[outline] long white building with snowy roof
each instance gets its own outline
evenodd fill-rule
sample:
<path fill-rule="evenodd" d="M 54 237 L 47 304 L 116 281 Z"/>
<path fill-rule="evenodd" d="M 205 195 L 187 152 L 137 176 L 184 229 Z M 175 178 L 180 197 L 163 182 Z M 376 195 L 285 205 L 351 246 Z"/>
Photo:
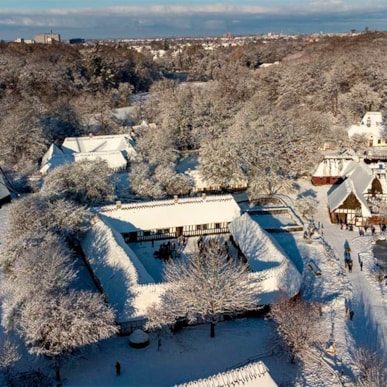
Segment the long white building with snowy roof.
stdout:
<path fill-rule="evenodd" d="M 158 301 L 168 285 L 164 283 L 157 283 L 147 271 L 141 261 L 126 242 L 148 241 L 160 239 L 174 239 L 181 235 L 186 237 L 224 233 L 231 234 L 250 265 L 251 271 L 250 275 L 257 281 L 257 295 L 261 304 L 272 304 L 280 295 L 285 294 L 291 297 L 298 293 L 301 283 L 301 275 L 283 251 L 259 225 L 247 213 L 241 216 L 240 208 L 231 195 L 218 195 L 183 199 L 179 198 L 142 203 L 120 204 L 95 209 L 96 213 L 92 227 L 82 242 L 82 246 L 91 268 L 106 298 L 116 311 L 116 320 L 121 326 L 122 331 L 128 331 L 136 321 L 145 321 L 147 307 Z"/>
<path fill-rule="evenodd" d="M 102 160 L 106 161 L 110 169 L 117 170 L 121 170 L 126 168 L 128 163 L 135 155 L 132 138 L 126 134 L 98 136 L 93 135 L 82 137 L 69 137 L 65 139 L 61 147 L 52 144 L 42 159 L 40 173 L 45 174 L 59 166 L 69 163 L 78 162 L 86 160 L 91 161 Z"/>
<path fill-rule="evenodd" d="M 127 242 L 132 242 L 156 239 L 174 238 L 181 235 L 190 236 L 196 236 L 206 234 L 215 234 L 228 232 L 228 226 L 231 221 L 240 215 L 240 208 L 231 195 L 226 195 L 208 196 L 204 193 L 201 197 L 183 198 L 174 197 L 174 199 L 145 202 L 143 203 L 121 204 L 101 208 L 100 215 L 108 225 L 121 233 Z"/>

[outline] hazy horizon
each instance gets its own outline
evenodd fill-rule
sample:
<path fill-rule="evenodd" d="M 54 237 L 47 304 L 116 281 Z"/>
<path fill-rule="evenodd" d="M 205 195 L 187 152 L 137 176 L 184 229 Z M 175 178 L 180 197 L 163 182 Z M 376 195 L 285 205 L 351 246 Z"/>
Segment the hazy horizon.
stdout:
<path fill-rule="evenodd" d="M 219 36 L 229 33 L 236 35 L 255 35 L 269 32 L 286 34 L 341 33 L 352 30 L 363 31 L 367 28 L 371 31 L 387 31 L 387 1 L 371 0 L 366 2 L 355 0 L 334 0 L 322 1 L 294 0 L 291 4 L 284 0 L 261 1 L 241 0 L 237 6 L 233 0 L 212 3 L 204 0 L 186 1 L 160 0 L 156 1 L 148 0 L 84 0 L 60 2 L 48 0 L 36 0 L 27 5 L 27 0 L 2 0 L 2 7 L 0 11 L 0 40 L 14 40 L 18 38 L 33 39 L 35 34 L 53 32 L 60 34 L 63 40 L 74 38 L 98 39 Z"/>

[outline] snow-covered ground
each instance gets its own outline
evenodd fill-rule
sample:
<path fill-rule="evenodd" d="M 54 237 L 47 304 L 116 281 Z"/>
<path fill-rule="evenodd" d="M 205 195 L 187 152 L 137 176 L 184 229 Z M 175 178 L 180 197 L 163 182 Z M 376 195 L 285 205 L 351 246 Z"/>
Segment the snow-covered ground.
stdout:
<path fill-rule="evenodd" d="M 353 356 L 357 347 L 365 345 L 382 353 L 387 357 L 387 287 L 377 281 L 374 272 L 374 260 L 372 252 L 372 235 L 360 236 L 357 229 L 353 231 L 341 230 L 338 225 L 330 224 L 326 203 L 328 186 L 316 187 L 304 180 L 300 184 L 303 191 L 307 191 L 319 201 L 318 212 L 315 216 L 315 223 L 323 224 L 323 236 L 316 234 L 310 244 L 303 237 L 303 232 L 271 234 L 283 248 L 299 270 L 304 269 L 302 292 L 307 299 L 319 301 L 324 304 L 322 311 L 323 327 L 321 334 L 326 340 L 326 347 L 335 342 L 338 350 L 335 356 L 322 352 L 322 358 L 310 360 L 305 368 L 289 364 L 287 356 L 279 354 L 272 322 L 261 318 L 253 318 L 222 322 L 218 325 L 215 339 L 210 339 L 208 325 L 185 328 L 175 334 L 162 336 L 160 343 L 158 337 L 151 333 L 150 346 L 143 349 L 135 349 L 128 346 L 128 337 L 115 337 L 85 350 L 80 357 L 66 363 L 63 369 L 64 386 L 169 386 L 208 376 L 240 366 L 251 360 L 261 359 L 267 365 L 274 380 L 280 386 L 339 386 L 343 380 L 348 385 L 353 385 L 359 373 Z M 352 274 L 344 266 L 344 247 L 350 245 L 354 264 Z M 19 363 L 17 369 L 38 367 L 53 374 L 46 363 L 31 364 Z M 306 265 L 311 259 L 320 270 L 322 276 L 316 276 Z M 0 209 L 0 230 L 5 227 L 3 222 L 7 206 Z M 120 361 L 122 368 L 121 376 L 116 376 L 114 366 L 116 361 Z M 355 313 L 352 321 L 345 313 L 346 305 Z M 359 253 L 364 263 L 362 272 L 358 261 Z"/>

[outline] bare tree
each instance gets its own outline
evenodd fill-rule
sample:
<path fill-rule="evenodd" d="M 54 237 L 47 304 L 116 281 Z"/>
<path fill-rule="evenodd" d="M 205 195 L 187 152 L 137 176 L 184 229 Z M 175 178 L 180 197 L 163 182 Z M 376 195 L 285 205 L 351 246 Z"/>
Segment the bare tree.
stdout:
<path fill-rule="evenodd" d="M 248 194 L 251 201 L 263 194 L 267 195 L 272 196 L 276 194 L 284 194 L 294 192 L 295 188 L 294 189 L 295 182 L 294 180 L 284 175 L 283 173 L 274 171 L 270 171 L 266 173 L 262 173 L 255 175 L 252 179 L 249 184 L 248 190 Z"/>
<path fill-rule="evenodd" d="M 104 301 L 102 295 L 84 291 L 71 291 L 67 294 L 59 295 L 53 297 L 37 296 L 32 299 L 24 306 L 20 318 L 20 325 L 21 333 L 31 353 L 47 357 L 53 360 L 57 381 L 61 380 L 60 372 L 61 362 L 66 356 L 71 355 L 74 350 L 110 337 L 115 334 L 118 330 L 114 320 L 114 312 Z"/>
<path fill-rule="evenodd" d="M 18 346 L 12 342 L 7 338 L 2 341 L 0 345 L 0 368 L 4 370 L 5 377 L 8 385 L 12 385 L 11 382 L 11 375 L 12 369 L 14 365 L 21 357 L 21 356 L 18 350 Z"/>
<path fill-rule="evenodd" d="M 356 351 L 355 356 L 355 360 L 358 367 L 360 371 L 359 385 L 366 387 L 381 387 L 385 385 L 387 378 L 387 367 L 386 360 L 381 353 L 371 350 L 367 348 L 361 347 Z"/>
<path fill-rule="evenodd" d="M 304 196 L 299 198 L 298 198 L 295 204 L 296 206 L 297 211 L 305 218 L 309 220 L 311 220 L 316 212 L 318 204 L 317 200 L 313 199 L 312 197 Z"/>
<path fill-rule="evenodd" d="M 51 194 L 68 199 L 70 199 L 82 204 L 89 204 L 96 201 L 101 201 L 110 199 L 114 193 L 114 180 L 112 172 L 105 161 L 84 161 L 65 165 L 55 169 L 45 177 L 42 192 Z"/>
<path fill-rule="evenodd" d="M 203 244 L 200 250 L 193 254 L 186 260 L 175 260 L 168 262 L 165 268 L 164 276 L 167 283 L 167 289 L 158 307 L 153 307 L 153 311 L 150 315 L 149 327 L 159 327 L 166 324 L 172 324 L 181 318 L 186 319 L 191 323 L 196 322 L 203 322 L 210 323 L 210 336 L 215 338 L 215 327 L 220 317 L 226 313 L 231 314 L 256 309 L 259 301 L 259 288 L 249 275 L 248 266 L 229 257 L 226 251 L 219 241 L 211 240 Z"/>
<path fill-rule="evenodd" d="M 386 202 L 383 200 L 375 200 L 372 204 L 375 210 L 377 210 L 379 214 L 380 219 L 382 222 L 386 222 L 387 218 L 387 202 Z"/>
<path fill-rule="evenodd" d="M 47 145 L 39 115 L 33 109 L 28 103 L 22 104 L 15 106 L 10 103 L 6 111 L 0 118 L 0 160 L 4 165 L 13 166 L 24 169 L 32 163 L 36 163 L 38 159 L 42 156 Z"/>
<path fill-rule="evenodd" d="M 13 329 L 17 325 L 18 317 L 25 304 L 39 294 L 47 296 L 57 295 L 66 292 L 69 286 L 76 276 L 76 272 L 73 268 L 73 259 L 63 240 L 56 235 L 48 233 L 46 234 L 29 234 L 20 244 L 20 240 L 8 246 L 2 253 L 2 266 L 4 274 L 2 290 L 2 324 L 7 331 Z"/>
<path fill-rule="evenodd" d="M 244 180 L 245 176 L 241 166 L 241 159 L 238 150 L 228 137 L 224 136 L 220 137 L 204 143 L 200 149 L 199 158 L 199 171 L 204 180 L 210 185 L 218 185 L 224 188 L 228 188 L 232 183 L 232 182 Z"/>
<path fill-rule="evenodd" d="M 297 358 L 302 359 L 304 351 L 308 351 L 325 341 L 324 337 L 321 333 L 322 331 L 320 323 L 320 306 L 314 303 L 310 303 L 299 297 L 288 300 L 284 298 L 280 300 L 272 305 L 270 315 L 277 325 L 277 331 L 289 349 L 292 355 L 292 363 Z"/>
<path fill-rule="evenodd" d="M 10 210 L 10 220 L 9 227 L 7 231 L 7 237 L 10 243 L 23 239 L 25 235 L 31 232 L 39 230 L 40 233 L 49 232 L 55 233 L 67 239 L 77 237 L 83 232 L 87 230 L 89 226 L 90 213 L 77 204 L 69 200 L 59 199 L 39 193 L 35 193 L 27 196 L 12 203 Z"/>

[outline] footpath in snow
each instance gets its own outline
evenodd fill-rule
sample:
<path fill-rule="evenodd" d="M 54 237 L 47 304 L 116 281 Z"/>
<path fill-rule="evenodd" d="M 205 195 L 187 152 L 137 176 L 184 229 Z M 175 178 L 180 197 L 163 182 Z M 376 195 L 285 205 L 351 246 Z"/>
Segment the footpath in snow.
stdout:
<path fill-rule="evenodd" d="M 369 230 L 365 236 L 361 236 L 357 227 L 352 231 L 341 229 L 339 225 L 330 222 L 327 206 L 327 186 L 317 187 L 305 185 L 304 190 L 314 192 L 319 203 L 315 220 L 323 225 L 323 240 L 326 244 L 328 249 L 328 259 L 331 268 L 335 267 L 335 260 L 338 264 L 338 268 L 328 271 L 329 276 L 336 276 L 336 283 L 341 283 L 340 292 L 335 297 L 332 293 L 331 311 L 332 327 L 331 338 L 336 342 L 339 362 L 342 362 L 342 371 L 352 379 L 356 375 L 357 367 L 354 355 L 357 348 L 362 347 L 379 353 L 387 359 L 387 288 L 385 284 L 377 281 L 376 276 L 373 270 L 375 263 L 372 250 L 373 238 Z M 353 263 L 352 272 L 345 268 L 344 256 L 345 248 L 349 246 Z M 323 270 L 321 280 L 328 283 L 332 281 Z M 353 319 L 346 313 L 346 307 L 348 312 L 353 311 Z M 364 261 L 361 269 L 360 260 Z M 329 298 L 324 301 L 329 302 Z"/>

